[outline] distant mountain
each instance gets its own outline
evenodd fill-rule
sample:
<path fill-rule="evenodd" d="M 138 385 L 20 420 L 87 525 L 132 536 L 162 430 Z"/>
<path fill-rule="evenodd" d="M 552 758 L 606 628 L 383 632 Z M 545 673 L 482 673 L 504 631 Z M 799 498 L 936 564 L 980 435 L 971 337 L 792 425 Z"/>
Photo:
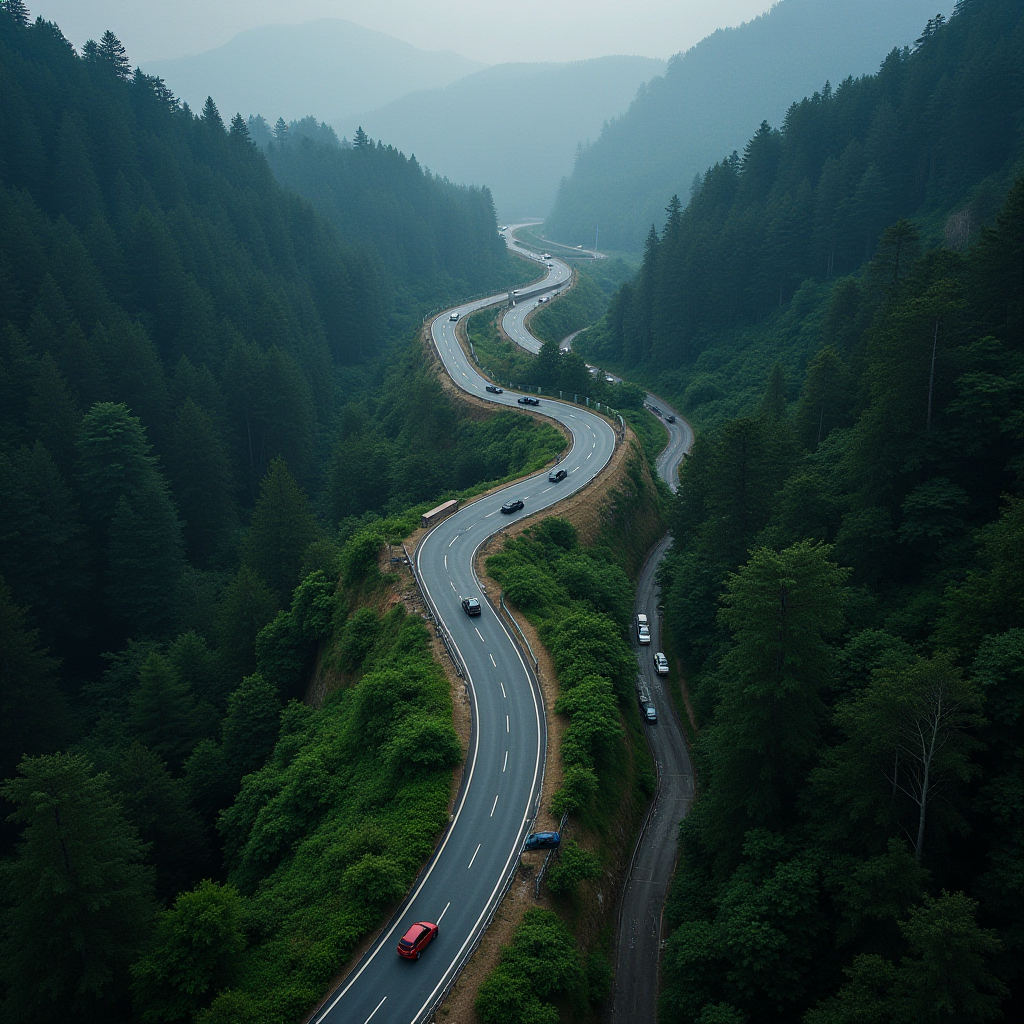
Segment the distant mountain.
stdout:
<path fill-rule="evenodd" d="M 644 81 L 665 71 L 666 62 L 645 57 L 613 56 L 572 63 L 503 64 L 485 69 L 444 88 L 419 91 L 372 112 L 332 121 L 336 130 L 350 137 L 358 123 L 370 134 L 417 156 L 420 162 L 455 181 L 490 186 L 501 219 L 544 215 L 551 207 L 560 179 L 571 171 L 578 143 L 597 137 L 604 122 L 625 110 Z"/>
<path fill-rule="evenodd" d="M 228 116 L 236 112 L 264 115 L 272 124 L 280 115 L 289 120 L 328 111 L 343 115 L 382 106 L 414 90 L 444 86 L 487 66 L 449 51 L 427 51 L 345 20 L 323 19 L 296 25 L 269 25 L 241 33 L 222 46 L 198 55 L 145 63 L 144 72 L 161 77 L 174 92 L 198 110 L 209 94 Z"/>
<path fill-rule="evenodd" d="M 604 128 L 599 139 L 578 156 L 572 174 L 561 187 L 545 228 L 547 236 L 572 243 L 592 240 L 596 224 L 603 244 L 612 249 L 638 252 L 652 223 L 662 224 L 666 203 L 675 192 L 686 202 L 694 176 L 734 149 L 741 150 L 763 119 L 779 126 L 792 102 L 832 82 L 875 71 L 889 50 L 913 43 L 928 19 L 940 11 L 948 16 L 952 7 L 950 0 L 781 0 L 768 13 L 738 27 L 718 31 L 670 61 L 665 76 L 648 83 L 624 115 Z"/>

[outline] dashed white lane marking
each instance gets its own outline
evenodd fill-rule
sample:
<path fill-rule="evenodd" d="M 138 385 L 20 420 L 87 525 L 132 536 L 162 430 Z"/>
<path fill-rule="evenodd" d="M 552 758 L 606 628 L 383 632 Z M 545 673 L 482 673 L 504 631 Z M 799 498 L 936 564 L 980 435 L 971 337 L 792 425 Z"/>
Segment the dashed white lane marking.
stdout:
<path fill-rule="evenodd" d="M 450 579 L 450 585 L 452 588 L 453 592 L 457 592 L 457 591 L 454 584 Z"/>
<path fill-rule="evenodd" d="M 498 795 L 496 795 L 494 800 L 494 804 L 492 805 L 492 809 L 489 816 L 492 817 L 496 808 L 496 805 L 498 801 Z"/>
<path fill-rule="evenodd" d="M 448 569 L 448 565 L 447 554 L 445 554 L 444 559 L 444 563 L 446 571 Z"/>
<path fill-rule="evenodd" d="M 593 453 L 593 451 L 592 450 L 589 454 L 588 452 L 587 458 L 588 460 L 592 457 Z"/>
<path fill-rule="evenodd" d="M 452 540 L 449 545 L 449 548 L 455 543 L 458 538 L 457 534 Z"/>
<path fill-rule="evenodd" d="M 482 635 L 477 627 L 474 627 L 475 630 L 477 634 L 481 641 L 482 642 L 486 642 Z"/>
<path fill-rule="evenodd" d="M 442 919 L 449 908 L 451 904 L 450 900 L 444 909 L 439 916 L 436 923 L 439 924 Z"/>
<path fill-rule="evenodd" d="M 550 487 L 541 492 L 542 495 L 547 493 L 554 488 Z"/>
<path fill-rule="evenodd" d="M 499 509 L 500 510 L 495 510 L 495 511 L 484 516 L 484 518 L 488 518 L 496 514 L 501 510 Z"/>
<path fill-rule="evenodd" d="M 510 731 L 510 722 L 508 714 L 506 717 L 506 730 L 508 734 Z"/>
<path fill-rule="evenodd" d="M 492 666 L 496 667 L 496 663 L 494 659 L 493 654 L 489 654 L 489 656 L 492 662 Z"/>
<path fill-rule="evenodd" d="M 367 1024 L 375 1016 L 377 1012 L 386 1000 L 388 996 L 386 996 L 379 1002 L 374 1010 L 369 1016 L 363 1024 Z"/>
<path fill-rule="evenodd" d="M 580 469 L 579 465 L 572 470 L 570 471 L 573 473 L 574 473 Z"/>
<path fill-rule="evenodd" d="M 507 699 L 506 693 L 504 689 L 503 684 L 500 680 L 499 684 L 501 688 L 504 700 L 505 699 Z"/>
<path fill-rule="evenodd" d="M 482 844 L 478 844 L 478 845 L 468 865 L 467 870 L 471 868 L 480 849 Z"/>
<path fill-rule="evenodd" d="M 506 769 L 507 765 L 508 757 L 508 750 L 505 751 L 502 773 L 504 773 Z"/>

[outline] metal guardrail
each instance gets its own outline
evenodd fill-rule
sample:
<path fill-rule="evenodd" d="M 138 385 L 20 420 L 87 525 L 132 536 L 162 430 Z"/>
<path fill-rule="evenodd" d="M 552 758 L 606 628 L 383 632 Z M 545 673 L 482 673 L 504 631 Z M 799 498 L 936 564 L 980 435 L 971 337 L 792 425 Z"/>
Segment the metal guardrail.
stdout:
<path fill-rule="evenodd" d="M 531 657 L 534 661 L 535 669 L 539 669 L 539 662 L 528 639 L 515 618 L 504 602 L 503 590 L 499 595 L 499 604 L 501 609 L 509 619 L 526 645 Z"/>
<path fill-rule="evenodd" d="M 547 872 L 551 860 L 555 855 L 559 853 L 559 849 L 555 848 L 548 851 L 535 882 L 535 888 L 534 895 L 535 899 L 540 899 L 540 890 L 543 879 Z M 564 812 L 559 825 L 559 832 L 560 838 L 564 838 L 564 834 L 566 829 L 569 815 L 568 811 Z"/>
<path fill-rule="evenodd" d="M 461 679 L 466 679 L 466 671 L 460 655 L 430 600 L 426 590 L 422 584 L 414 560 L 410 555 L 403 540 L 402 547 L 425 608 L 435 626 L 436 635 L 441 639 L 448 653 L 456 672 Z"/>

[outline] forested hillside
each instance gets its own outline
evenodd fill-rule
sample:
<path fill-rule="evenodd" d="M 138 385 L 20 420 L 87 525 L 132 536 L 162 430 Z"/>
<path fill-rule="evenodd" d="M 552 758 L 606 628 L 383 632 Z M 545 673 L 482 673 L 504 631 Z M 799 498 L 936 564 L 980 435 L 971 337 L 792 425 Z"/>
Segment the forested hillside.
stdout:
<path fill-rule="evenodd" d="M 375 252 L 400 310 L 412 306 L 414 301 L 450 295 L 453 302 L 489 288 L 498 289 L 520 283 L 524 263 L 510 259 L 504 242 L 497 232 L 494 205 L 488 187 L 457 187 L 425 173 L 414 157 L 408 158 L 391 146 L 370 139 L 358 130 L 350 148 L 307 138 L 289 140 L 287 134 L 267 147 L 268 162 L 279 182 L 308 199 L 341 236 Z"/>
<path fill-rule="evenodd" d="M 928 242 L 942 241 L 958 251 L 976 237 L 979 223 L 990 222 L 1013 179 L 1013 165 L 1022 155 L 1024 35 L 1021 6 L 1013 0 L 973 0 L 961 4 L 947 26 L 930 22 L 915 52 L 894 50 L 876 74 L 793 103 L 780 130 L 763 123 L 740 156 L 735 153 L 707 170 L 686 206 L 673 197 L 661 235 L 650 228 L 641 272 L 613 301 L 603 327 L 587 349 L 593 356 L 657 370 L 717 368 L 727 357 L 720 353 L 695 367 L 703 350 L 719 343 L 726 329 L 760 323 L 794 299 L 804 317 L 809 306 L 823 302 L 821 290 L 806 282 L 830 282 L 859 268 L 873 253 L 884 228 L 902 217 L 918 218 Z M 845 284 L 831 290 L 837 306 L 831 331 L 835 337 L 849 327 L 841 307 Z"/>
<path fill-rule="evenodd" d="M 22 0 L 2 0 L 0 11 L 0 776 L 0 1018 L 21 1021 L 190 1021 L 226 989 L 217 1021 L 295 1020 L 416 871 L 445 815 L 452 764 L 459 758 L 446 685 L 421 626 L 395 611 L 385 618 L 360 603 L 383 602 L 377 552 L 416 524 L 415 506 L 542 463 L 564 445 L 560 434 L 523 416 L 462 419 L 404 329 L 451 286 L 502 284 L 504 254 L 485 192 L 469 193 L 427 176 L 386 146 L 355 151 L 366 221 L 334 227 L 305 200 L 279 185 L 239 115 L 227 126 L 211 100 L 197 117 L 158 80 L 135 72 L 112 32 L 76 53 L 54 24 L 30 20 Z M 415 263 L 397 220 L 432 231 L 437 215 L 450 215 L 443 266 Z M 370 683 L 314 708 L 301 703 L 320 652 L 333 684 Z M 319 844 L 343 832 L 356 837 L 324 875 Z M 316 797 L 292 759 L 330 764 Z M 296 772 L 313 803 L 289 806 Z M 363 702 L 371 697 L 402 707 L 370 716 Z M 396 769 L 397 759 L 421 766 L 414 781 Z"/>
<path fill-rule="evenodd" d="M 593 346 L 688 396 L 705 426 L 684 466 L 673 518 L 674 543 L 661 572 L 667 635 L 684 666 L 701 732 L 694 753 L 700 794 L 681 831 L 682 856 L 666 914 L 672 934 L 664 957 L 663 1021 L 852 1024 L 1019 1019 L 1022 995 L 1024 684 L 1024 440 L 1019 413 L 1024 395 L 1024 177 L 1020 176 L 1021 8 L 1007 0 L 969 0 L 947 24 L 933 24 L 915 53 L 893 53 L 879 74 L 793 106 L 781 133 L 763 128 L 743 155 L 711 168 L 686 210 L 672 206 L 664 233 L 652 236 L 641 275 L 620 292 Z M 751 403 L 748 382 L 759 373 L 759 399 Z M 719 404 L 696 400 L 715 386 Z"/>
<path fill-rule="evenodd" d="M 720 29 L 685 52 L 672 57 L 664 77 L 654 78 L 641 89 L 626 113 L 606 123 L 598 139 L 578 151 L 572 174 L 564 180 L 545 225 L 548 237 L 572 244 L 589 243 L 597 225 L 606 248 L 633 253 L 641 251 L 650 223 L 661 220 L 662 211 L 673 194 L 684 195 L 695 176 L 723 154 L 740 147 L 762 120 L 780 120 L 795 97 L 810 93 L 830 79 L 833 83 L 874 70 L 887 52 L 911 43 L 927 19 L 951 13 L 952 0 L 780 0 L 762 15 L 735 28 Z"/>
<path fill-rule="evenodd" d="M 906 221 L 887 231 L 867 277 L 885 283 L 877 295 L 852 291 L 848 338 L 822 348 L 808 367 L 792 405 L 780 367 L 770 375 L 760 408 L 699 437 L 683 469 L 673 528 L 675 543 L 661 573 L 667 629 L 685 664 L 702 731 L 695 753 L 701 794 L 682 830 L 683 856 L 667 912 L 673 932 L 665 958 L 664 1020 L 835 1023 L 1018 1020 L 1021 1003 L 1024 819 L 1024 503 L 1024 442 L 1020 414 L 1024 385 L 1024 325 L 1021 318 L 1024 182 L 1019 180 L 998 220 L 965 255 L 944 248 L 894 263 L 897 244 L 909 255 L 916 237 Z"/>

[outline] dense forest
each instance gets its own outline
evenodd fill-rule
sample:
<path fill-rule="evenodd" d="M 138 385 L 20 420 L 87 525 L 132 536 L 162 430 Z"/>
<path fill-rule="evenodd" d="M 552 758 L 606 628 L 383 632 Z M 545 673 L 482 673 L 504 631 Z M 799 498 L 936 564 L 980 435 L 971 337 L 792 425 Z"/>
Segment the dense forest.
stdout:
<path fill-rule="evenodd" d="M 0 993 L 0 1017 L 22 1021 L 190 1020 L 226 989 L 215 1020 L 291 1020 L 309 1006 L 395 894 L 409 884 L 444 816 L 452 763 L 460 758 L 446 686 L 421 625 L 358 607 L 380 585 L 376 552 L 411 529 L 416 507 L 540 465 L 565 443 L 554 429 L 512 414 L 466 420 L 426 363 L 418 335 L 422 314 L 457 288 L 503 287 L 513 275 L 486 192 L 460 189 L 425 174 L 389 147 L 367 144 L 341 154 L 354 162 L 328 172 L 360 187 L 358 202 L 391 221 L 377 237 L 370 223 L 334 222 L 280 183 L 239 115 L 226 122 L 211 99 L 198 117 L 160 81 L 134 70 L 113 32 L 76 51 L 52 22 L 31 21 L 21 0 L 0 2 L 0 621 Z M 335 680 L 371 680 L 364 693 L 396 708 L 368 727 L 366 709 L 352 696 L 302 705 L 318 648 Z M 287 810 L 296 766 L 327 758 L 331 766 L 314 806 Z M 341 830 L 356 837 L 328 874 L 309 870 L 325 837 Z M 436 217 L 446 218 L 443 249 L 412 256 Z M 413 793 L 395 758 L 422 768 Z M 286 838 L 269 839 L 283 815 L 292 815 Z"/>
<path fill-rule="evenodd" d="M 723 154 L 741 146 L 762 120 L 779 121 L 795 98 L 809 93 L 828 79 L 834 82 L 874 70 L 889 49 L 912 42 L 927 19 L 949 13 L 954 3 L 925 0 L 778 0 L 758 16 L 733 27 L 721 28 L 669 61 L 666 72 L 642 85 L 626 113 L 605 122 L 598 138 L 578 146 L 572 174 L 564 178 L 545 224 L 549 237 L 571 244 L 588 243 L 598 226 L 603 246 L 613 251 L 640 253 L 651 221 L 657 220 L 672 193 L 684 194 L 694 177 Z"/>
<path fill-rule="evenodd" d="M 695 184 L 687 205 L 673 198 L 662 233 L 650 228 L 640 274 L 614 298 L 603 327 L 585 350 L 596 358 L 663 371 L 694 366 L 701 353 L 734 327 L 762 322 L 801 292 L 800 301 L 817 300 L 807 281 L 829 282 L 857 270 L 873 253 L 884 228 L 902 217 L 919 219 L 927 239 L 960 250 L 976 237 L 979 224 L 991 221 L 1013 177 L 1013 165 L 1022 155 L 1024 32 L 1020 4 L 1012 0 L 966 0 L 946 25 L 939 18 L 929 23 L 914 50 L 893 50 L 876 75 L 843 82 L 792 105 L 780 130 L 763 124 L 744 149 L 713 166 Z"/>
<path fill-rule="evenodd" d="M 893 52 L 878 74 L 793 105 L 781 132 L 763 126 L 744 151 L 708 171 L 685 209 L 673 202 L 664 232 L 651 235 L 642 272 L 618 296 L 584 348 L 676 393 L 704 426 L 684 467 L 671 521 L 674 544 L 660 572 L 668 643 L 684 666 L 700 732 L 694 752 L 700 794 L 681 830 L 682 854 L 669 905 L 661 1017 L 667 1022 L 848 1024 L 1016 1019 L 1021 1005 L 1022 921 L 1024 624 L 1024 443 L 1020 415 L 1024 384 L 1024 179 L 1021 175 L 1021 9 L 1003 0 L 969 0 L 948 21 L 931 21 L 914 52 Z"/>

